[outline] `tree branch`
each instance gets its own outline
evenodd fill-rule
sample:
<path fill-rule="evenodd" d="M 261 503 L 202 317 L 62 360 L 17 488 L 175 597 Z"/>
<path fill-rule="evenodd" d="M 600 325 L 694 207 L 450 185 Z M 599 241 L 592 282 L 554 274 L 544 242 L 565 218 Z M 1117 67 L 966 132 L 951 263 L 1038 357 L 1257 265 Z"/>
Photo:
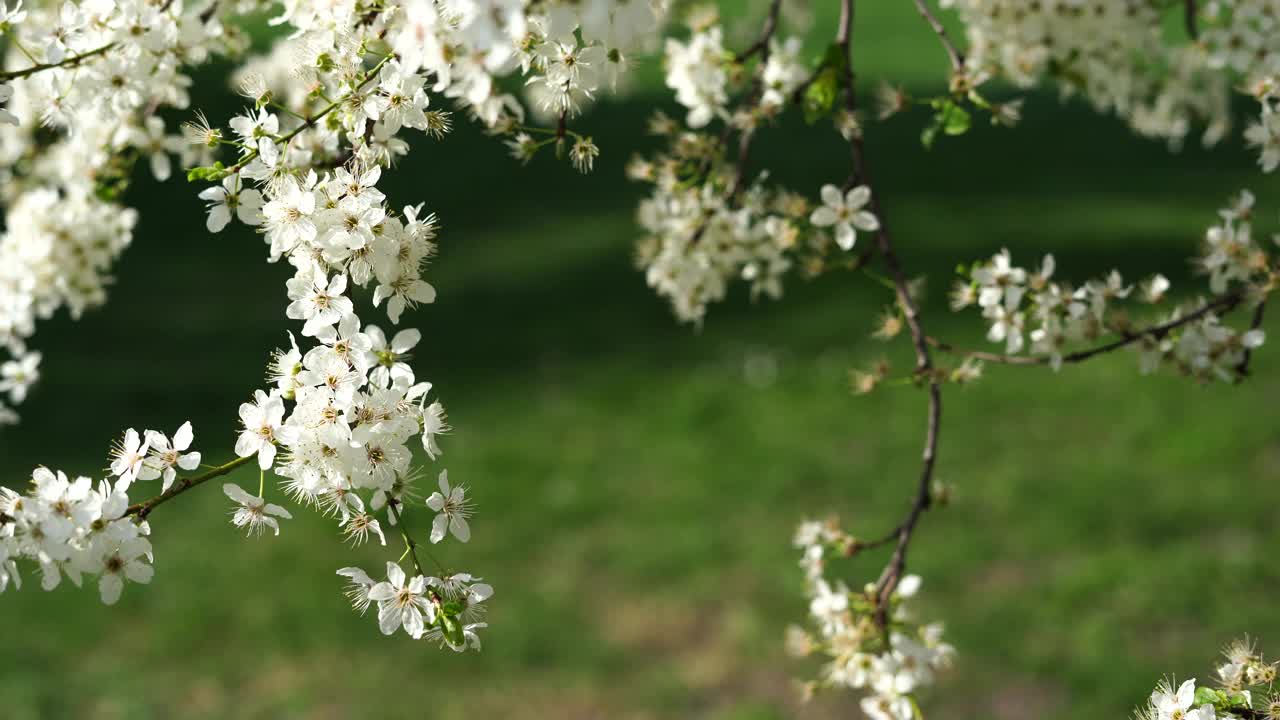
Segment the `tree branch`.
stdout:
<path fill-rule="evenodd" d="M 766 20 L 760 35 L 754 43 L 739 53 L 735 57 L 736 62 L 741 63 L 757 53 L 761 53 L 761 63 L 767 61 L 770 53 L 769 43 L 777 28 L 781 4 L 781 0 L 772 0 Z"/>
<path fill-rule="evenodd" d="M 1243 295 L 1238 292 L 1218 297 L 1189 314 L 1167 322 L 1123 334 L 1119 339 L 1088 349 L 1078 351 L 1062 356 L 1061 363 L 1078 363 L 1132 344 L 1147 336 L 1161 339 L 1173 330 L 1196 321 L 1218 310 L 1229 312 L 1243 301 Z M 1011 365 L 1049 365 L 1052 358 L 1048 356 L 1023 356 L 964 350 L 929 336 L 926 342 L 941 351 L 965 356 L 980 360 Z M 1260 322 L 1261 304 L 1255 315 L 1256 321 Z"/>
<path fill-rule="evenodd" d="M 179 479 L 169 490 L 151 499 L 129 506 L 124 515 L 136 515 L 139 520 L 144 520 L 156 507 L 193 488 L 215 478 L 226 475 L 243 465 L 256 459 L 256 455 L 244 456 L 214 468 L 205 473 L 192 477 Z"/>
<path fill-rule="evenodd" d="M 913 0 L 917 11 L 930 26 L 938 37 L 949 57 L 954 73 L 961 73 L 964 68 L 964 55 L 951 40 L 944 26 L 934 15 L 924 0 Z"/>
<path fill-rule="evenodd" d="M 905 571 L 909 545 L 920 517 L 932 504 L 931 488 L 940 430 L 942 406 L 940 386 L 933 372 L 933 365 L 926 334 L 921 323 L 919 309 L 908 288 L 908 281 L 896 253 L 883 207 L 877 193 L 872 190 L 869 207 L 881 223 L 876 236 L 879 251 L 890 273 L 898 302 L 903 312 L 909 329 L 916 358 L 916 373 L 928 386 L 928 403 L 926 433 L 922 455 L 922 464 L 913 502 L 905 518 L 889 537 L 897 536 L 894 552 L 876 584 L 877 620 L 881 627 L 887 627 L 889 600 Z M 854 0 L 842 0 L 837 42 L 846 59 L 844 80 L 847 110 L 856 113 L 857 103 L 852 65 L 851 40 L 854 15 Z M 855 136 L 850 142 L 853 177 L 851 181 L 871 186 L 862 136 Z"/>
<path fill-rule="evenodd" d="M 113 42 L 86 52 L 69 56 L 56 63 L 40 63 L 20 70 L 0 72 L 0 81 L 4 81 L 26 77 L 37 73 L 46 70 L 77 65 L 90 58 L 104 54 L 115 47 L 117 43 Z"/>
<path fill-rule="evenodd" d="M 1198 4 L 1197 0 L 1184 0 L 1184 21 L 1186 30 L 1189 36 L 1193 41 L 1198 40 Z"/>

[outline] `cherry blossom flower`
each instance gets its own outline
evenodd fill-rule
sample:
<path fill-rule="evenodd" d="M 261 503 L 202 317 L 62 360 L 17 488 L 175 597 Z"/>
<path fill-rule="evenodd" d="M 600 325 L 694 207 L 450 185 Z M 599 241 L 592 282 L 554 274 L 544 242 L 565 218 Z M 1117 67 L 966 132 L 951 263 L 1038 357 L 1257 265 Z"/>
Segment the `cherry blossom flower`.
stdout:
<path fill-rule="evenodd" d="M 218 233 L 227 226 L 233 215 L 247 225 L 258 225 L 262 223 L 261 211 L 263 203 L 262 195 L 257 189 L 242 186 L 242 178 L 238 175 L 230 175 L 221 181 L 220 185 L 211 186 L 200 192 L 199 197 L 209 203 L 206 227 L 211 232 Z"/>
<path fill-rule="evenodd" d="M 257 454 L 260 468 L 264 470 L 271 468 L 276 455 L 276 443 L 279 439 L 285 409 L 281 397 L 268 395 L 259 389 L 254 396 L 254 402 L 240 404 L 239 416 L 244 428 L 238 437 L 235 448 L 236 456 L 243 457 Z"/>
<path fill-rule="evenodd" d="M 223 485 L 224 494 L 239 506 L 232 513 L 232 524 L 238 527 L 247 528 L 248 535 L 262 535 L 268 527 L 278 536 L 280 532 L 279 524 L 276 518 L 292 519 L 291 514 L 281 506 L 268 503 L 261 497 L 252 496 L 236 484 L 228 483 Z"/>
<path fill-rule="evenodd" d="M 197 451 L 183 453 L 190 448 L 194 435 L 189 421 L 179 427 L 171 442 L 163 433 L 149 430 L 146 434 L 150 450 L 150 455 L 143 472 L 138 476 L 142 479 L 153 479 L 158 476 L 163 478 L 162 492 L 169 490 L 176 477 L 177 469 L 193 470 L 200 466 L 201 453 Z"/>
<path fill-rule="evenodd" d="M 144 469 L 144 464 L 149 447 L 136 430 L 129 428 L 122 439 L 114 444 L 111 452 L 112 460 L 110 467 L 112 474 L 118 477 L 126 489 L 139 475 Z"/>
<path fill-rule="evenodd" d="M 821 190 L 821 195 L 824 205 L 814 210 L 810 217 L 810 222 L 817 227 L 834 227 L 836 243 L 846 251 L 852 249 L 856 241 L 856 229 L 871 232 L 879 230 L 879 222 L 875 215 L 863 209 L 870 200 L 870 189 L 864 185 L 857 186 L 842 194 L 835 185 L 824 185 Z"/>
<path fill-rule="evenodd" d="M 402 382 L 414 377 L 406 361 L 411 357 L 408 353 L 421 341 L 421 333 L 415 329 L 401 330 L 389 341 L 379 326 L 371 325 L 364 329 L 370 341 L 366 362 L 372 369 L 369 375 L 370 382 L 376 386 L 385 388 L 396 382 Z"/>
<path fill-rule="evenodd" d="M 8 392 L 11 403 L 19 404 L 24 401 L 30 388 L 39 378 L 39 366 L 43 355 L 37 352 L 28 352 L 16 359 L 0 364 L 0 393 Z"/>
<path fill-rule="evenodd" d="M 374 585 L 369 591 L 368 597 L 379 604 L 379 626 L 384 635 L 390 635 L 402 627 L 407 635 L 415 639 L 422 637 L 428 625 L 436 621 L 436 606 L 425 595 L 428 585 L 427 578 L 421 575 L 408 579 L 399 565 L 393 562 L 387 562 L 387 580 Z"/>
<path fill-rule="evenodd" d="M 430 537 L 432 543 L 439 543 L 449 531 L 461 542 L 468 542 L 470 538 L 470 529 L 467 520 L 471 514 L 471 506 L 465 495 L 467 490 L 462 486 L 451 487 L 448 481 L 447 470 L 442 470 L 438 478 L 439 491 L 432 494 L 426 501 L 427 506 L 437 513 L 432 525 Z"/>
<path fill-rule="evenodd" d="M 140 584 L 149 584 L 155 572 L 149 562 L 151 555 L 151 544 L 145 537 L 135 536 L 114 541 L 109 538 L 103 540 L 97 551 L 95 567 L 100 569 L 99 588 L 102 602 L 107 605 L 116 604 L 122 592 L 125 579 Z"/>

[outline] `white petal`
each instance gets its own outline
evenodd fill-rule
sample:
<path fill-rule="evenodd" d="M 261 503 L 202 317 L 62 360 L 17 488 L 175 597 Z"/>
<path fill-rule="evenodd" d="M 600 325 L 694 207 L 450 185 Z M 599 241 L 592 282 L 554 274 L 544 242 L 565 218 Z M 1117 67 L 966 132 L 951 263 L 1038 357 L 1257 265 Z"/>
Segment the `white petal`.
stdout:
<path fill-rule="evenodd" d="M 137 561 L 132 561 L 125 564 L 124 571 L 129 580 L 142 584 L 148 584 L 152 579 L 154 574 L 154 570 L 151 565 Z"/>
<path fill-rule="evenodd" d="M 424 622 L 421 614 L 415 608 L 409 607 L 402 611 L 403 616 L 402 620 L 406 633 L 415 639 L 419 639 L 422 635 L 425 629 Z"/>
<path fill-rule="evenodd" d="M 451 531 L 458 540 L 464 543 L 468 542 L 470 538 L 470 534 L 469 525 L 463 516 L 458 515 L 452 518 L 450 525 Z"/>
<path fill-rule="evenodd" d="M 388 582 L 397 588 L 403 587 L 405 583 L 405 574 L 398 564 L 390 561 L 387 564 L 387 572 Z"/>
<path fill-rule="evenodd" d="M 258 454 L 259 465 L 262 470 L 271 469 L 277 450 L 273 443 L 264 442 L 259 449 Z"/>
<path fill-rule="evenodd" d="M 99 587 L 102 602 L 107 605 L 112 605 L 116 603 L 121 595 L 124 584 L 123 580 L 118 574 L 112 573 L 106 573 L 100 578 Z"/>
<path fill-rule="evenodd" d="M 178 430 L 175 434 L 173 442 L 173 449 L 181 451 L 188 449 L 193 441 L 193 430 L 190 421 L 186 421 Z"/>
<path fill-rule="evenodd" d="M 836 212 L 830 207 L 823 206 L 816 209 L 810 214 L 810 221 L 814 226 L 825 227 L 830 226 L 836 223 L 838 218 Z"/>
<path fill-rule="evenodd" d="M 844 203 L 844 199 L 838 187 L 834 185 L 828 184 L 822 187 L 820 191 L 820 196 L 825 205 L 834 208 L 842 207 Z"/>
<path fill-rule="evenodd" d="M 250 495 L 239 486 L 233 483 L 225 483 L 223 487 L 224 494 L 229 498 L 235 502 L 242 505 L 246 505 L 255 502 L 256 498 Z"/>
<path fill-rule="evenodd" d="M 443 509 L 445 501 L 444 497 L 440 492 L 433 493 L 427 500 L 426 504 L 429 508 L 437 512 L 441 511 Z"/>
<path fill-rule="evenodd" d="M 206 226 L 209 231 L 215 233 L 220 232 L 230 222 L 231 216 L 229 208 L 224 204 L 217 204 L 210 208 L 208 217 L 206 222 Z"/>
<path fill-rule="evenodd" d="M 846 251 L 850 250 L 854 247 L 856 240 L 856 234 L 852 226 L 847 223 L 842 223 L 836 226 L 836 241 L 839 246 Z"/>
<path fill-rule="evenodd" d="M 853 215 L 852 221 L 854 226 L 861 230 L 872 232 L 877 231 L 880 227 L 879 221 L 874 214 L 866 211 L 859 211 Z"/>
<path fill-rule="evenodd" d="M 405 329 L 396 334 L 391 343 L 391 348 L 396 354 L 404 353 L 416 346 L 420 342 L 421 334 L 417 329 Z"/>
<path fill-rule="evenodd" d="M 860 185 L 850 190 L 845 197 L 845 202 L 846 206 L 852 209 L 861 207 L 867 203 L 870 197 L 870 189 L 864 185 Z"/>
<path fill-rule="evenodd" d="M 399 609 L 392 604 L 380 605 L 378 616 L 379 622 L 379 626 L 384 635 L 391 635 L 401 626 L 401 613 Z"/>
<path fill-rule="evenodd" d="M 433 521 L 432 528 L 430 535 L 430 540 L 433 544 L 438 543 L 444 538 L 449 524 L 449 515 L 442 513 L 435 516 Z"/>

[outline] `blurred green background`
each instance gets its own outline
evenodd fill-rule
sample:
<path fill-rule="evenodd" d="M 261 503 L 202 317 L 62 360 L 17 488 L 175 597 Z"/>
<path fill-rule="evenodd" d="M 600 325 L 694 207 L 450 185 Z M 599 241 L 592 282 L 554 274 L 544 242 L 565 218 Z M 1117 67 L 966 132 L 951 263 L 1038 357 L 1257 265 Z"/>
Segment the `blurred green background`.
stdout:
<path fill-rule="evenodd" d="M 403 321 L 424 331 L 415 368 L 438 386 L 454 426 L 441 461 L 479 502 L 472 543 L 439 547 L 446 562 L 483 575 L 496 586 L 483 653 L 458 656 L 398 635 L 388 639 L 346 606 L 335 569 L 352 563 L 375 569 L 394 549 L 344 547 L 331 521 L 300 511 L 279 538 L 245 539 L 227 524 L 228 503 L 213 484 L 153 514 L 157 576 L 149 588 L 129 587 L 118 607 L 101 607 L 93 589 L 40 592 L 37 581 L 0 599 L 0 717 L 21 718 L 435 717 L 446 718 L 813 718 L 858 716 L 852 696 L 830 696 L 802 706 L 794 685 L 814 668 L 783 655 L 782 631 L 806 612 L 790 533 L 802 517 L 838 512 L 855 533 L 876 536 L 897 521 L 913 489 L 924 422 L 924 396 L 907 386 L 851 398 L 845 372 L 883 355 L 907 360 L 906 344 L 881 345 L 867 335 L 890 295 L 860 274 L 790 281 L 784 301 L 751 304 L 742 293 L 712 311 L 703 331 L 678 326 L 631 265 L 632 211 L 644 188 L 623 182 L 621 167 L 631 152 L 653 147 L 640 131 L 651 109 L 669 104 L 650 60 L 635 95 L 600 106 L 576 124 L 604 149 L 594 175 L 583 178 L 545 158 L 524 169 L 465 121 L 445 142 L 422 142 L 385 184 L 395 205 L 425 201 L 444 221 L 440 255 L 429 275 L 440 298 Z M 1264 350 L 1247 385 L 1204 389 L 1174 376 L 1140 377 L 1128 353 L 1065 369 L 991 368 L 979 386 L 947 391 L 938 475 L 959 487 L 956 504 L 926 517 L 914 545 L 911 568 L 924 576 L 923 612 L 946 620 L 959 662 L 924 702 L 928 718 L 1123 718 L 1163 673 L 1206 677 L 1219 644 L 1249 631 L 1280 653 L 1274 605 L 1280 492 L 1280 360 Z M 943 296 L 955 265 L 1009 247 L 1025 266 L 1054 251 L 1061 276 L 1078 281 L 1116 267 L 1132 276 L 1162 270 L 1182 289 L 1201 287 L 1185 261 L 1226 197 L 1247 185 L 1261 196 L 1260 231 L 1275 229 L 1276 182 L 1262 179 L 1240 145 L 1178 153 L 1133 137 L 1119 122 L 1038 94 L 1029 98 L 1025 126 L 1009 132 L 984 128 L 925 152 L 916 140 L 924 119 L 913 115 L 868 129 L 871 162 L 908 271 L 932 278 L 925 319 L 934 333 L 968 345 L 982 344 L 979 318 L 947 313 Z M 210 237 L 193 186 L 140 179 L 129 195 L 143 219 L 107 305 L 73 324 L 63 316 L 41 325 L 34 345 L 45 352 L 44 381 L 23 408 L 24 424 L 0 433 L 0 474 L 16 487 L 37 463 L 95 475 L 111 440 L 126 426 L 172 430 L 189 418 L 208 461 L 230 457 L 237 405 L 258 386 L 269 350 L 284 343 L 287 266 L 266 264 L 263 244 L 243 228 Z M 885 76 L 928 90 L 943 82 L 944 55 L 906 2 L 862 4 L 856 51 L 865 92 Z M 790 119 L 760 135 L 756 160 L 806 194 L 847 174 L 835 136 Z M 195 103 L 223 120 L 238 106 L 213 69 L 199 75 L 210 91 Z M 882 556 L 852 567 L 851 584 L 873 575 Z"/>

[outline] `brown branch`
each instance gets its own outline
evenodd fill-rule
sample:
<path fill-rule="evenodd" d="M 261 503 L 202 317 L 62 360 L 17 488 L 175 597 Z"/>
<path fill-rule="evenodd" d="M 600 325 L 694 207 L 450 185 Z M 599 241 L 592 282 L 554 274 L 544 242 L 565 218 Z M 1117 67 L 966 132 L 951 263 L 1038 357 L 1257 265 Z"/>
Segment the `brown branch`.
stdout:
<path fill-rule="evenodd" d="M 965 58 L 963 54 L 952 41 L 943 25 L 932 12 L 924 0 L 913 0 L 918 12 L 934 31 L 947 53 L 954 73 L 961 73 L 964 69 Z"/>
<path fill-rule="evenodd" d="M 143 520 L 158 506 L 189 490 L 210 480 L 227 474 L 241 466 L 256 459 L 256 455 L 245 456 L 216 467 L 201 475 L 180 479 L 168 490 L 157 496 L 145 501 L 129 506 L 125 515 L 137 515 L 139 520 Z"/>
<path fill-rule="evenodd" d="M 1184 0 L 1184 21 L 1186 30 L 1189 36 L 1193 41 L 1198 39 L 1198 5 L 1197 0 Z"/>
<path fill-rule="evenodd" d="M 760 35 L 754 43 L 739 53 L 735 57 L 736 62 L 741 63 L 757 53 L 761 54 L 761 63 L 767 62 L 770 52 L 769 43 L 777 29 L 781 0 L 772 0 L 766 20 Z"/>
<path fill-rule="evenodd" d="M 1237 292 L 1216 298 L 1189 314 L 1164 323 L 1124 333 L 1116 340 L 1091 348 L 1061 356 L 1061 363 L 1078 363 L 1132 344 L 1148 336 L 1161 339 L 1168 335 L 1171 331 L 1200 319 L 1218 310 L 1229 312 L 1243 301 L 1243 295 Z M 964 350 L 928 336 L 925 340 L 932 346 L 942 351 L 985 361 L 1013 365 L 1050 365 L 1051 356 L 1023 356 Z"/>
<path fill-rule="evenodd" d="M 928 398 L 926 434 L 922 455 L 922 464 L 913 502 L 905 518 L 884 542 L 896 537 L 894 552 L 876 584 L 877 620 L 881 627 L 887 627 L 889 601 L 905 571 L 908 547 L 920 517 L 932 504 L 931 488 L 940 429 L 942 407 L 940 386 L 935 374 L 926 334 L 921 323 L 919 309 L 908 288 L 908 281 L 895 251 L 882 203 L 873 190 L 868 207 L 880 221 L 880 227 L 876 234 L 877 244 L 893 282 L 896 297 L 908 326 L 916 359 L 916 376 L 927 384 Z M 852 66 L 851 41 L 854 13 L 854 0 L 843 0 L 837 40 L 844 57 L 846 107 L 851 112 L 856 112 L 857 104 Z M 850 140 L 853 175 L 850 184 L 857 182 L 870 187 L 871 180 L 867 167 L 862 136 L 856 136 Z"/>
<path fill-rule="evenodd" d="M 115 47 L 117 43 L 111 42 L 92 50 L 66 57 L 62 61 L 54 63 L 40 63 L 19 70 L 0 72 L 0 81 L 4 81 L 26 77 L 45 70 L 58 68 L 75 66 L 89 59 L 106 53 Z"/>

